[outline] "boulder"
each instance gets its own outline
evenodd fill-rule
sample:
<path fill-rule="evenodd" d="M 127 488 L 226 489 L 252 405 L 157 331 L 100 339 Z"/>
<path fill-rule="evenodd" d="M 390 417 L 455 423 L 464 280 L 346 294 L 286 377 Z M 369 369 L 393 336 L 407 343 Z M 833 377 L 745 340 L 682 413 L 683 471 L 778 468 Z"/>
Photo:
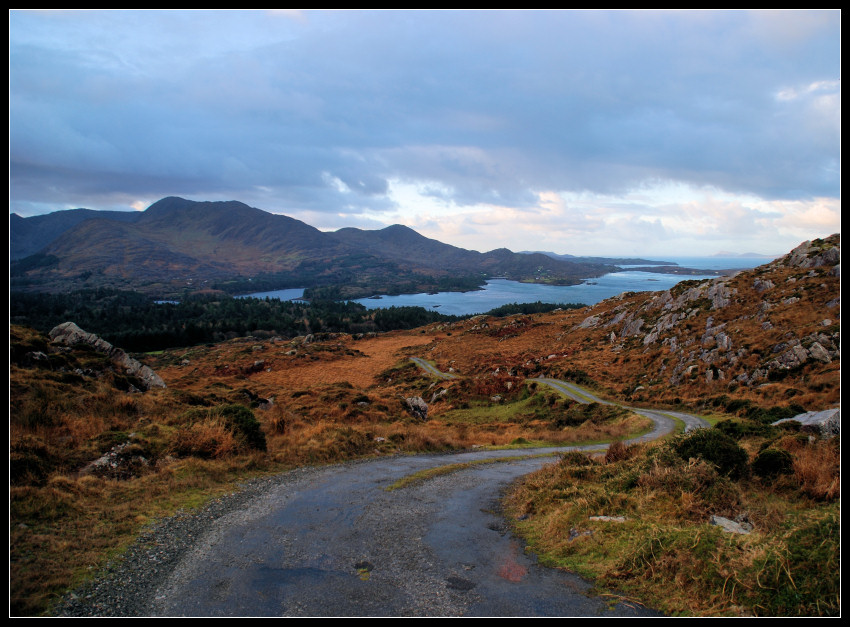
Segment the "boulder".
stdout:
<path fill-rule="evenodd" d="M 753 528 L 751 524 L 743 520 L 732 520 L 720 516 L 712 515 L 710 518 L 710 524 L 718 526 L 725 532 L 745 535 L 750 533 Z"/>
<path fill-rule="evenodd" d="M 814 425 L 820 428 L 821 434 L 827 437 L 835 435 L 840 435 L 840 407 L 819 411 L 812 411 L 796 415 L 794 417 L 777 421 L 772 424 L 776 425 L 788 421 L 796 421 L 803 425 Z"/>
<path fill-rule="evenodd" d="M 406 406 L 409 412 L 416 418 L 423 421 L 427 420 L 428 406 L 422 398 L 417 396 L 418 397 L 410 397 L 405 399 Z"/>
<path fill-rule="evenodd" d="M 49 336 L 54 344 L 61 344 L 69 347 L 78 344 L 85 344 L 106 355 L 127 374 L 138 378 L 145 389 L 160 388 L 165 388 L 166 384 L 152 369 L 132 358 L 120 348 L 115 347 L 108 342 L 91 333 L 85 332 L 72 322 L 65 322 L 55 327 L 50 331 Z"/>

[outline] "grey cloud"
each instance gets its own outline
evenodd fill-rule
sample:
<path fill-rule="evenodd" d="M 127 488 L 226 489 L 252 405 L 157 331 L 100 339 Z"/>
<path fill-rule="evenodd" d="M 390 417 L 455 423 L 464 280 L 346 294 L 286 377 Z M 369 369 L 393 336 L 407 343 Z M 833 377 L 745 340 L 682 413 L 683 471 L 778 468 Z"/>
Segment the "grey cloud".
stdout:
<path fill-rule="evenodd" d="M 457 204 L 498 203 L 528 205 L 538 190 L 623 191 L 647 179 L 676 180 L 776 198 L 839 195 L 837 109 L 823 112 L 823 124 L 812 124 L 813 97 L 782 101 L 774 96 L 781 90 L 839 78 L 839 15 L 820 11 L 791 46 L 780 45 L 790 25 L 767 14 L 739 12 L 533 12 L 352 11 L 307 13 L 302 21 L 270 18 L 261 12 L 175 13 L 152 11 L 130 16 L 117 12 L 73 13 L 52 19 L 35 14 L 13 15 L 10 24 L 10 158 L 32 166 L 26 177 L 18 166 L 9 174 L 12 199 L 46 200 L 48 194 L 112 193 L 162 185 L 162 193 L 246 193 L 263 187 L 282 202 L 313 211 L 354 212 L 391 207 L 386 195 L 390 179 L 430 182 Z M 31 181 L 49 182 L 49 172 L 58 173 L 44 192 Z M 75 167 L 75 177 L 60 175 Z"/>

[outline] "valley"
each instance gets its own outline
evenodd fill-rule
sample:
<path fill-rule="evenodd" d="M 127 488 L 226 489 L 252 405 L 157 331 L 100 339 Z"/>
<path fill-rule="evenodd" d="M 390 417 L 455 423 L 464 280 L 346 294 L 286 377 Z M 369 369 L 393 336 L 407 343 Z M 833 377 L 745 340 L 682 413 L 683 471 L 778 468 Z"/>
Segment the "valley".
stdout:
<path fill-rule="evenodd" d="M 10 349 L 10 509 L 12 614 L 51 614 L 61 595 L 96 574 L 152 524 L 197 510 L 249 478 L 350 460 L 501 447 L 517 449 L 615 444 L 591 457 L 563 448 L 563 459 L 513 487 L 504 504 L 508 523 L 546 565 L 563 566 L 669 615 L 829 615 L 839 611 L 837 514 L 840 498 L 838 439 L 796 424 L 773 426 L 777 420 L 840 406 L 840 240 L 837 236 L 805 243 L 781 259 L 729 277 L 687 281 L 661 292 L 626 293 L 585 308 L 431 321 L 408 329 L 363 333 L 327 332 L 241 337 L 133 354 L 160 376 L 167 387 L 147 390 L 91 347 L 57 345 L 42 331 L 12 325 Z M 691 435 L 671 437 L 654 444 L 629 442 L 651 426 L 641 411 L 660 410 L 674 423 L 678 414 L 696 414 L 714 426 L 695 433 L 711 433 L 737 461 L 727 468 Z M 709 524 L 710 516 L 744 517 L 753 532 L 735 539 Z M 588 394 L 617 404 L 579 402 L 545 384 L 540 377 L 577 385 Z M 625 518 L 624 527 L 587 522 L 595 515 Z M 675 592 L 676 569 L 692 574 L 689 587 Z M 438 379 L 410 359 L 417 358 L 452 377 Z M 823 563 L 827 576 L 811 582 L 812 559 Z M 752 581 L 756 576 L 773 591 L 768 599 Z M 765 450 L 783 461 L 767 468 Z M 103 455 L 116 464 L 91 465 Z"/>

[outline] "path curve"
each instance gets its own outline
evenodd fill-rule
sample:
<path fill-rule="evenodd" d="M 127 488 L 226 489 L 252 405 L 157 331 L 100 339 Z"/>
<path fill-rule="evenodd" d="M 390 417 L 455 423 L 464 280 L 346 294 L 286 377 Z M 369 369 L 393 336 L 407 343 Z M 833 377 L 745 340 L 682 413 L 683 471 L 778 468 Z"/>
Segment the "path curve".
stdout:
<path fill-rule="evenodd" d="M 664 409 L 651 409 L 627 406 L 600 398 L 587 390 L 573 383 L 546 377 L 538 377 L 530 380 L 543 383 L 571 398 L 581 403 L 590 403 L 595 402 L 608 405 L 619 405 L 633 412 L 651 419 L 655 425 L 651 432 L 627 442 L 650 441 L 672 432 L 676 427 L 676 418 L 685 424 L 685 431 L 700 428 L 706 428 L 711 425 L 704 419 L 694 414 Z"/>
<path fill-rule="evenodd" d="M 141 543 L 159 551 L 138 550 L 142 558 L 114 567 L 105 597 L 121 599 L 113 606 L 94 595 L 85 600 L 75 599 L 70 615 L 236 616 L 639 616 L 660 614 L 631 602 L 611 603 L 612 596 L 590 594 L 591 584 L 572 573 L 540 566 L 509 531 L 500 511 L 499 497 L 511 482 L 552 462 L 552 454 L 575 450 L 601 450 L 605 445 L 524 450 L 520 459 L 516 450 L 478 451 L 438 455 L 397 456 L 317 468 L 300 469 L 263 480 L 262 489 L 198 525 L 197 534 L 187 539 L 184 532 L 172 554 L 168 542 L 147 533 Z M 397 489 L 386 490 L 397 481 L 419 471 L 445 465 L 498 459 Z M 633 409 L 653 419 L 656 428 L 639 440 L 661 437 L 676 427 L 668 412 Z M 537 380 L 583 402 L 605 402 L 576 385 L 552 379 Z M 434 376 L 445 376 L 428 363 L 416 360 Z M 147 585 L 125 585 L 134 579 L 148 581 Z M 152 563 L 145 563 L 144 555 L 154 555 Z"/>
<path fill-rule="evenodd" d="M 571 573 L 539 566 L 509 530 L 499 511 L 499 494 L 510 482 L 551 462 L 551 458 L 533 458 L 481 465 L 392 491 L 384 489 L 402 477 L 434 466 L 516 454 L 514 450 L 450 455 L 423 455 L 391 458 L 315 470 L 269 489 L 247 507 L 224 517 L 211 526 L 146 603 L 145 613 L 152 615 L 243 616 L 633 616 L 658 614 L 635 604 L 609 604 L 610 597 L 588 594 L 591 585 Z"/>
<path fill-rule="evenodd" d="M 457 378 L 455 374 L 442 372 L 429 362 L 421 358 L 415 357 L 410 357 L 410 360 L 428 373 L 441 379 L 450 379 Z"/>

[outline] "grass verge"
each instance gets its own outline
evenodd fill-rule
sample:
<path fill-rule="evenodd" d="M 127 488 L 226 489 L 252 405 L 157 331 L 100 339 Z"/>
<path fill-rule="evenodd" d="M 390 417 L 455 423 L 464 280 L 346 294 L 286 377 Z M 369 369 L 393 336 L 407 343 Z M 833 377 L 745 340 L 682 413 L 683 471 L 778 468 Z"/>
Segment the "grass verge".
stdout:
<path fill-rule="evenodd" d="M 779 474 L 763 477 L 751 472 L 725 475 L 720 466 L 691 451 L 686 460 L 676 453 L 686 435 L 649 446 L 620 447 L 602 463 L 578 454 L 568 454 L 560 463 L 541 469 L 515 486 L 504 503 L 515 530 L 547 566 L 566 568 L 595 581 L 602 588 L 613 589 L 673 616 L 834 616 L 840 613 L 840 505 L 834 483 L 821 479 L 822 488 L 813 493 L 802 467 L 820 459 L 820 476 L 838 477 L 837 443 L 789 436 L 773 442 L 743 442 L 746 448 L 781 447 L 793 454 L 795 466 Z M 716 515 L 753 526 L 748 534 L 727 533 L 709 521 Z"/>
<path fill-rule="evenodd" d="M 546 454 L 526 456 L 513 456 L 494 458 L 490 458 L 435 467 L 422 470 L 403 477 L 384 488 L 384 490 L 389 492 L 404 488 L 414 484 L 423 482 L 433 478 L 458 472 L 477 466 L 487 464 L 516 461 L 522 459 L 527 459 L 535 457 L 542 457 L 555 455 L 557 453 L 546 453 Z"/>

